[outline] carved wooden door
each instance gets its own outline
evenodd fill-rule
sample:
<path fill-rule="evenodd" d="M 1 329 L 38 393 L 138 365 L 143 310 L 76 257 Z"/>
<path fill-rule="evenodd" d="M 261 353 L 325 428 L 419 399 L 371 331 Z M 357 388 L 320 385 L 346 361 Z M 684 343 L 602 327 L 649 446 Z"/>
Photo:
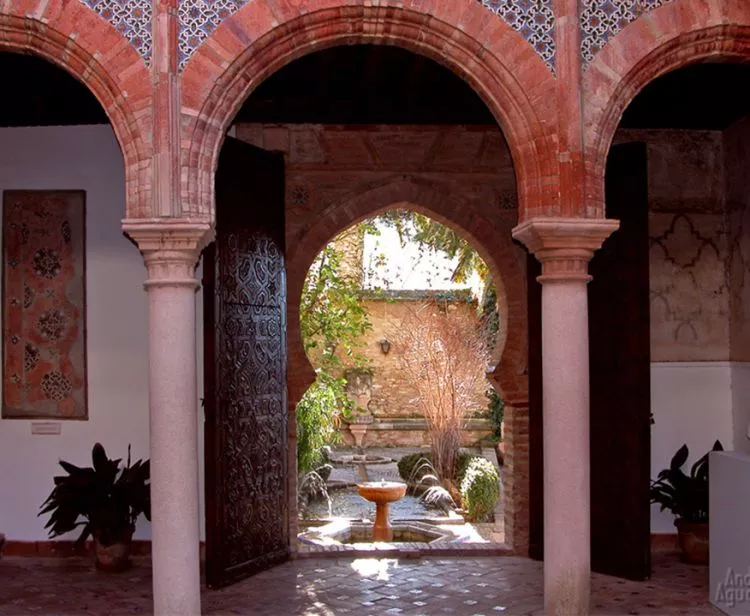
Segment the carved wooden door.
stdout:
<path fill-rule="evenodd" d="M 643 143 L 613 146 L 609 159 L 606 178 L 607 217 L 620 220 L 622 226 L 595 255 L 590 265 L 593 280 L 589 285 L 591 522 L 592 570 L 629 579 L 645 579 L 650 576 L 650 511 L 649 494 L 650 450 L 650 355 L 647 162 Z M 542 418 L 541 287 L 535 280 L 541 270 L 539 263 L 530 256 L 528 268 L 529 335 L 530 467 L 530 557 L 543 559 L 543 516 Z"/>
<path fill-rule="evenodd" d="M 204 349 L 206 501 L 206 578 L 209 588 L 221 587 L 289 558 L 288 423 L 286 388 L 286 297 L 284 253 L 284 158 L 228 137 L 222 149 L 216 176 L 216 241 L 204 252 Z"/>

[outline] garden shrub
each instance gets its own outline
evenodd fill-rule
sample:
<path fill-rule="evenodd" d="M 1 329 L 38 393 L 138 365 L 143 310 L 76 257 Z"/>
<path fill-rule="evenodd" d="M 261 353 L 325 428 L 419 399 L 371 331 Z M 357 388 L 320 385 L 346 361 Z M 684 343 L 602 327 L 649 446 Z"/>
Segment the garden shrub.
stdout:
<path fill-rule="evenodd" d="M 460 490 L 463 508 L 471 520 L 477 522 L 486 521 L 491 515 L 500 494 L 498 473 L 493 464 L 484 458 L 472 455 L 465 467 L 465 471 L 460 481 Z"/>
<path fill-rule="evenodd" d="M 414 469 L 421 460 L 425 460 L 431 464 L 431 456 L 429 452 L 417 452 L 402 457 L 397 463 L 399 474 L 404 481 L 411 479 Z M 460 452 L 456 461 L 456 482 L 460 484 L 471 460 L 477 456 L 464 452 Z M 419 474 L 421 480 L 421 475 L 427 472 L 427 470 Z"/>
<path fill-rule="evenodd" d="M 412 477 L 415 468 L 423 459 L 431 463 L 430 453 L 426 452 L 416 452 L 402 457 L 397 463 L 399 474 L 402 479 L 407 482 L 411 480 L 415 482 L 422 478 L 422 475 L 426 474 L 430 471 L 426 468 L 420 472 L 418 477 Z"/>

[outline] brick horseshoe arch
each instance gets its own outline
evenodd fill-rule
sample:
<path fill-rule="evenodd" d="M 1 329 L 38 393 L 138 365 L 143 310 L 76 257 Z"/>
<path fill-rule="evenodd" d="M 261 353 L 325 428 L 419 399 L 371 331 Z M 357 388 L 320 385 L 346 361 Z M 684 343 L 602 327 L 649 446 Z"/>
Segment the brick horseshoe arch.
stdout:
<path fill-rule="evenodd" d="M 488 265 L 497 285 L 502 320 L 505 325 L 503 335 L 498 342 L 497 363 L 493 378 L 507 397 L 525 399 L 527 394 L 527 380 L 522 367 L 526 365 L 525 274 L 522 255 L 513 243 L 509 228 L 498 228 L 474 211 L 459 195 L 442 191 L 425 182 L 406 177 L 370 188 L 341 202 L 330 205 L 315 217 L 315 221 L 293 238 L 288 238 L 288 245 L 293 247 L 288 255 L 288 309 L 289 375 L 295 375 L 294 381 L 289 383 L 290 402 L 295 404 L 314 380 L 315 373 L 304 351 L 301 338 L 299 318 L 299 305 L 305 276 L 320 250 L 339 233 L 357 223 L 397 206 L 406 207 L 424 214 L 454 229 L 469 240 Z"/>
<path fill-rule="evenodd" d="M 674 0 L 644 15 L 626 27 L 599 53 L 583 76 L 584 98 L 586 105 L 584 113 L 584 134 L 586 146 L 586 202 L 590 216 L 604 216 L 604 171 L 610 146 L 623 112 L 643 87 L 663 74 L 687 65 L 709 59 L 741 60 L 750 61 L 750 3 L 740 0 L 712 4 L 710 11 L 704 4 L 690 0 Z"/>
<path fill-rule="evenodd" d="M 506 504 L 505 509 L 506 542 L 519 554 L 525 554 L 528 546 L 528 408 L 526 266 L 525 252 L 515 246 L 511 238 L 512 223 L 496 225 L 471 207 L 461 196 L 407 176 L 404 176 L 372 187 L 329 206 L 315 217 L 315 221 L 286 242 L 293 248 L 288 257 L 288 310 L 289 378 L 288 383 L 290 403 L 295 404 L 315 379 L 315 373 L 303 348 L 300 331 L 299 308 L 304 279 L 314 259 L 322 248 L 339 233 L 354 224 L 396 206 L 406 207 L 420 212 L 456 230 L 469 239 L 489 266 L 494 278 L 502 284 L 497 286 L 499 303 L 504 304 L 505 338 L 498 343 L 502 348 L 492 378 L 501 388 L 506 404 L 506 463 L 503 481 Z"/>
<path fill-rule="evenodd" d="M 0 51 L 35 54 L 61 67 L 87 86 L 102 106 L 111 122 L 124 157 L 126 184 L 126 218 L 147 217 L 150 213 L 148 172 L 150 168 L 151 144 L 150 115 L 142 112 L 150 106 L 151 92 L 150 74 L 143 60 L 127 40 L 110 24 L 81 2 L 60 0 L 39 0 L 24 4 L 24 16 L 20 17 L 0 11 Z M 11 3 L 9 10 L 18 9 Z"/>
<path fill-rule="evenodd" d="M 184 142 L 182 164 L 183 209 L 188 216 L 213 217 L 214 204 L 213 179 L 219 150 L 226 130 L 243 101 L 260 82 L 287 63 L 313 51 L 344 44 L 373 43 L 397 45 L 440 62 L 473 86 L 497 119 L 509 143 L 516 170 L 521 217 L 553 212 L 559 200 L 556 178 L 558 173 L 555 139 L 557 116 L 555 104 L 556 81 L 550 70 L 521 35 L 474 0 L 436 0 L 427 7 L 420 0 L 378 2 L 376 7 L 365 0 L 343 3 L 339 0 L 317 0 L 312 11 L 302 2 L 279 3 L 268 0 L 254 0 L 226 19 L 192 56 L 182 75 Z"/>

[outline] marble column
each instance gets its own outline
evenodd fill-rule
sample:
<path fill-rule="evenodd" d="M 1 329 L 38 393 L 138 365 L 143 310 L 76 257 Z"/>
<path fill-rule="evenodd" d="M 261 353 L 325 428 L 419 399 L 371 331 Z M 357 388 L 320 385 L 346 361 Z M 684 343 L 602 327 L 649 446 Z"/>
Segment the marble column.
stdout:
<path fill-rule="evenodd" d="M 145 288 L 148 294 L 149 316 L 149 385 L 153 580 L 154 612 L 155 616 L 200 616 L 198 444 L 195 293 L 198 287 L 195 269 L 200 252 L 210 236 L 210 225 L 199 223 L 141 223 L 125 221 L 122 228 L 136 242 L 143 255 L 148 273 Z"/>
<path fill-rule="evenodd" d="M 543 427 L 544 487 L 544 585 L 545 613 L 549 616 L 582 616 L 589 613 L 590 585 L 590 488 L 588 314 L 587 285 L 589 281 L 588 264 L 594 252 L 618 226 L 618 221 L 598 219 L 566 219 L 545 218 L 526 221 L 513 230 L 514 237 L 523 242 L 542 264 L 542 274 L 538 279 L 542 286 Z"/>

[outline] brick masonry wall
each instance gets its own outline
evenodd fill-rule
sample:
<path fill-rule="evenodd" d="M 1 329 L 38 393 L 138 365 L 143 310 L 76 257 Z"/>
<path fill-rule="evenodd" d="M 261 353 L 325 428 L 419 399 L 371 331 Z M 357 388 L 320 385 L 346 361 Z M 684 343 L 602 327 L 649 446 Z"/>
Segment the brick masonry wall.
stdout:
<path fill-rule="evenodd" d="M 387 354 L 383 352 L 379 341 L 386 339 L 392 341 L 402 322 L 414 311 L 420 310 L 428 304 L 416 299 L 384 299 L 364 300 L 364 305 L 370 317 L 372 328 L 360 341 L 359 354 L 366 359 L 368 372 L 372 373 L 366 384 L 354 398 L 358 405 L 369 410 L 378 426 L 374 426 L 368 432 L 364 440 L 365 446 L 419 446 L 429 443 L 429 434 L 422 428 L 407 430 L 414 422 L 424 422 L 424 415 L 420 408 L 417 389 L 407 377 L 401 367 L 403 349 L 393 341 Z M 491 386 L 487 378 L 479 380 L 475 387 L 470 408 L 466 409 L 467 417 L 480 417 L 486 421 L 487 399 L 484 392 Z M 479 326 L 476 301 L 447 301 L 447 309 L 452 318 L 470 322 Z M 465 445 L 474 444 L 491 434 L 491 426 L 487 422 L 484 430 L 477 430 L 467 426 L 463 441 Z"/>

